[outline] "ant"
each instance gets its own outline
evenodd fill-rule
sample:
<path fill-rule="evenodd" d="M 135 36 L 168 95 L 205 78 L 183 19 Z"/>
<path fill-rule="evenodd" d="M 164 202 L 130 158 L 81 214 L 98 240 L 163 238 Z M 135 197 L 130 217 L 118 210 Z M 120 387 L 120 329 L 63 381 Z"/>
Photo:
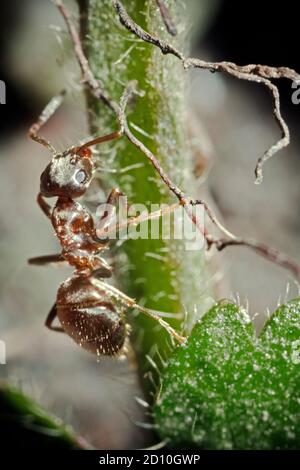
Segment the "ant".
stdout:
<path fill-rule="evenodd" d="M 75 200 L 85 194 L 92 180 L 95 165 L 90 147 L 105 142 L 111 141 L 121 137 L 123 131 L 117 131 L 107 135 L 98 137 L 79 146 L 70 147 L 59 154 L 50 142 L 39 135 L 40 130 L 55 112 L 62 102 L 64 91 L 58 96 L 53 98 L 29 130 L 28 134 L 30 138 L 47 148 L 52 153 L 52 159 L 41 175 L 40 184 L 40 191 L 37 197 L 37 202 L 43 212 L 51 222 L 62 248 L 61 254 L 48 255 L 30 259 L 29 264 L 39 265 L 66 262 L 75 269 L 73 276 L 60 284 L 55 303 L 47 317 L 45 324 L 51 330 L 67 333 L 76 343 L 86 350 L 98 355 L 117 356 L 126 353 L 130 329 L 125 318 L 125 311 L 129 308 L 135 309 L 149 316 L 159 323 L 174 338 L 181 344 L 186 339 L 179 335 L 171 326 L 152 311 L 138 304 L 131 298 L 101 279 L 110 278 L 113 270 L 100 254 L 108 248 L 109 240 L 97 237 L 94 220 L 88 209 Z M 122 193 L 117 189 L 112 189 L 106 203 L 116 205 Z M 107 210 L 101 219 L 101 223 L 112 224 Z M 55 205 L 51 207 L 45 198 L 57 198 Z M 53 326 L 53 322 L 57 316 L 62 326 Z"/>

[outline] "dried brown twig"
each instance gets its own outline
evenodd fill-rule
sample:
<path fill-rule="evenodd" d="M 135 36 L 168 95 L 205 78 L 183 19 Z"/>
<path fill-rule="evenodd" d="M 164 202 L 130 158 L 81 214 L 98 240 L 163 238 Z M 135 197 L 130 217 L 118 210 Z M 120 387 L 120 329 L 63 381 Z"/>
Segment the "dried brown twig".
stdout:
<path fill-rule="evenodd" d="M 164 0 L 156 0 L 157 5 L 159 9 L 166 28 L 169 34 L 173 35 L 171 36 L 176 36 L 177 34 L 177 29 L 172 19 L 169 11 L 166 5 L 165 4 Z"/>
<path fill-rule="evenodd" d="M 231 62 L 209 62 L 195 58 L 186 58 L 183 53 L 167 42 L 147 32 L 134 22 L 127 12 L 122 4 L 119 0 L 112 0 L 113 5 L 118 13 L 120 21 L 124 26 L 136 36 L 144 41 L 159 47 L 163 54 L 170 54 L 180 59 L 185 69 L 194 68 L 209 70 L 213 72 L 223 72 L 241 80 L 245 80 L 262 84 L 270 91 L 273 99 L 273 114 L 282 134 L 281 138 L 265 152 L 263 156 L 259 158 L 255 168 L 256 184 L 261 184 L 263 177 L 262 169 L 266 161 L 290 143 L 290 136 L 289 129 L 281 114 L 280 105 L 280 96 L 277 86 L 272 83 L 271 79 L 285 78 L 294 81 L 300 81 L 300 75 L 292 69 L 285 67 L 271 67 L 263 65 L 253 64 L 242 66 L 237 65 Z"/>
<path fill-rule="evenodd" d="M 135 89 L 135 82 L 131 82 L 124 92 L 119 105 L 110 98 L 99 81 L 95 78 L 84 53 L 78 32 L 71 19 L 69 12 L 60 0 L 54 0 L 65 21 L 74 47 L 75 54 L 81 70 L 83 83 L 88 86 L 92 94 L 114 112 L 119 120 L 121 131 L 129 140 L 134 146 L 138 148 L 151 163 L 160 177 L 170 190 L 177 198 L 179 202 L 184 208 L 187 214 L 204 237 L 209 248 L 214 245 L 220 251 L 229 246 L 238 245 L 245 246 L 255 251 L 267 259 L 288 270 L 300 279 L 300 267 L 291 259 L 283 253 L 255 240 L 238 237 L 231 233 L 223 226 L 205 200 L 194 200 L 188 197 L 170 178 L 164 171 L 155 155 L 130 131 L 127 121 L 125 112 L 127 103 Z M 123 19 L 126 27 L 143 39 L 154 44 L 159 46 L 164 53 L 172 53 L 182 60 L 183 59 L 186 67 L 187 60 L 194 60 L 192 59 L 184 59 L 181 53 L 172 47 L 145 32 L 131 20 L 120 3 L 116 0 L 112 0 L 119 13 Z M 193 206 L 198 205 L 203 205 L 208 216 L 213 224 L 221 231 L 224 236 L 223 238 L 216 238 L 208 232 L 194 215 Z M 271 73 L 274 78 L 279 69 L 274 69 L 267 67 L 263 67 L 262 71 L 266 76 Z M 293 75 L 293 71 L 289 69 L 284 69 L 286 74 Z M 250 68 L 255 66 L 245 66 Z"/>

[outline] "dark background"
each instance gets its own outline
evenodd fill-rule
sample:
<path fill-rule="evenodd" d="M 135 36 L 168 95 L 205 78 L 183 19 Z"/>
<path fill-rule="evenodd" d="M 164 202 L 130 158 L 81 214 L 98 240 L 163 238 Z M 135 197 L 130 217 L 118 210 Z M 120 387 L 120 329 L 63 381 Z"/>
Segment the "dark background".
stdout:
<path fill-rule="evenodd" d="M 300 71 L 299 17 L 300 9 L 299 3 L 292 0 L 278 1 L 278 2 L 255 0 L 241 2 L 240 0 L 221 0 L 219 8 L 210 28 L 202 40 L 202 45 L 207 45 L 215 51 L 215 60 L 229 60 L 240 64 L 257 63 L 277 66 L 284 65 Z M 14 31 L 20 21 L 26 7 L 26 0 L 5 0 L 0 3 L 0 78 L 6 82 L 7 90 L 7 106 L 0 108 L 0 116 L 1 122 L 0 133 L 12 132 L 25 121 L 32 121 L 42 104 L 28 98 L 22 91 L 22 86 L 11 79 L 7 73 L 5 65 L 8 42 L 13 41 Z M 299 115 L 298 109 L 288 105 L 290 101 L 290 84 L 280 84 L 280 88 L 283 94 L 282 98 L 284 110 Z"/>

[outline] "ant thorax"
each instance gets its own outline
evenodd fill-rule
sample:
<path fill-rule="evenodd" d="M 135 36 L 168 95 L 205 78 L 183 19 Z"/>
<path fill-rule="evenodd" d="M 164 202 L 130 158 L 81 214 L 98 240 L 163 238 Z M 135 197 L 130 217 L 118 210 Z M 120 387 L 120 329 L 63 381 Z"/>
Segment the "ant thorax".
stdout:
<path fill-rule="evenodd" d="M 98 267 L 99 261 L 95 255 L 106 247 L 107 243 L 98 239 L 96 233 L 93 218 L 87 209 L 78 202 L 68 198 L 59 197 L 57 201 L 52 213 L 52 223 L 63 250 L 62 253 L 65 259 L 79 270 L 85 269 L 92 271 Z"/>

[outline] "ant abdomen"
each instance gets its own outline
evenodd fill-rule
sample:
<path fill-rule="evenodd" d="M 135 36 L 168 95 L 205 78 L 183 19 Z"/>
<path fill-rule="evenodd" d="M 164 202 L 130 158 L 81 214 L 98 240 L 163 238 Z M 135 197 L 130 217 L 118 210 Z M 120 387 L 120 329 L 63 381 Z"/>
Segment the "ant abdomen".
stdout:
<path fill-rule="evenodd" d="M 113 356 L 122 353 L 127 333 L 127 326 L 125 322 L 124 314 L 113 304 L 105 291 L 94 288 L 91 278 L 87 277 L 77 276 L 67 280 L 60 285 L 57 296 L 57 315 L 64 330 L 73 340 L 83 348 L 88 351 L 98 355 L 102 355 Z"/>

